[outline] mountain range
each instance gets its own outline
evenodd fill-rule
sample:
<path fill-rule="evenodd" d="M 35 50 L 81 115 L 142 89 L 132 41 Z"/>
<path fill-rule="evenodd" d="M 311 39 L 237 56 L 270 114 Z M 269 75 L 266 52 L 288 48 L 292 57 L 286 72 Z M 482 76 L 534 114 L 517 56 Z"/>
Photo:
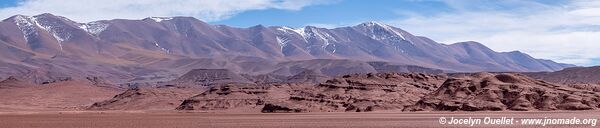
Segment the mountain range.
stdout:
<path fill-rule="evenodd" d="M 426 37 L 415 35 L 396 27 L 376 22 L 367 22 L 352 26 L 329 29 L 310 26 L 295 28 L 283 26 L 267 26 L 259 25 L 247 28 L 240 28 L 223 25 L 212 25 L 191 17 L 151 17 L 139 20 L 118 19 L 95 21 L 87 23 L 79 23 L 64 17 L 47 13 L 34 16 L 16 15 L 0 21 L 0 79 L 16 76 L 37 83 L 44 83 L 76 78 L 100 77 L 116 83 L 136 83 L 170 81 L 193 69 L 226 69 L 238 74 L 291 76 L 308 71 L 330 76 L 354 73 L 385 72 L 389 71 L 410 72 L 477 72 L 481 71 L 500 72 L 524 72 L 555 71 L 576 65 L 557 63 L 550 60 L 537 59 L 519 51 L 507 52 L 497 52 L 477 42 L 470 41 L 451 44 L 442 44 Z"/>

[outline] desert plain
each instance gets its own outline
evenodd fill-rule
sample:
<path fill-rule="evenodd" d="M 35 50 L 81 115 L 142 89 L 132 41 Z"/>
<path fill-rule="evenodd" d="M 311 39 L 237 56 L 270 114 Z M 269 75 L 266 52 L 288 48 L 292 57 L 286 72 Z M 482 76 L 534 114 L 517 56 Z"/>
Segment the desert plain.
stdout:
<path fill-rule="evenodd" d="M 468 127 L 471 125 L 456 125 L 440 124 L 439 117 L 451 118 L 449 117 L 460 118 L 482 118 L 486 117 L 497 118 L 505 117 L 518 119 L 523 118 L 574 118 L 587 119 L 592 118 L 596 119 L 600 118 L 600 111 L 554 111 L 548 112 L 544 111 L 532 112 L 421 112 L 392 112 L 348 113 L 253 113 L 223 113 L 199 112 L 155 111 L 40 111 L 36 112 L 6 112 L 0 113 L 0 126 L 10 128 L 77 128 L 100 127 L 127 128 L 195 128 L 228 127 L 276 128 L 289 127 L 318 128 L 346 128 L 350 127 L 361 128 L 408 127 Z M 499 125 L 487 124 L 474 125 L 473 127 L 568 127 L 598 127 L 590 124 L 570 125 L 522 125 L 518 123 L 510 125 Z"/>

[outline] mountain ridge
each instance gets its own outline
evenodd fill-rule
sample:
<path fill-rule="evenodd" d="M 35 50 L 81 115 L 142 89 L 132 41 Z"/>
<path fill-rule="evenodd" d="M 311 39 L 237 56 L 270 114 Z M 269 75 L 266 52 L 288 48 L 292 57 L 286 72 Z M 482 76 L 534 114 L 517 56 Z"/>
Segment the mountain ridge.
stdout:
<path fill-rule="evenodd" d="M 226 68 L 245 74 L 263 74 L 276 71 L 272 68 L 279 63 L 324 59 L 341 60 L 351 60 L 367 62 L 379 61 L 388 62 L 398 65 L 413 65 L 450 72 L 505 71 L 527 72 L 536 71 L 554 71 L 573 66 L 534 58 L 522 52 L 496 52 L 477 42 L 461 42 L 447 45 L 436 42 L 426 37 L 416 36 L 396 27 L 376 22 L 367 22 L 352 26 L 329 29 L 310 26 L 299 28 L 293 28 L 282 26 L 265 26 L 261 25 L 245 28 L 240 28 L 223 25 L 212 25 L 192 17 L 151 17 L 138 20 L 119 19 L 95 21 L 86 23 L 79 23 L 64 17 L 46 13 L 34 16 L 15 15 L 0 22 L 0 59 L 0 66 L 11 70 L 0 71 L 0 77 L 4 77 L 37 70 L 82 76 L 97 75 L 118 81 L 130 81 L 142 76 L 178 76 L 192 69 L 203 68 Z M 343 70 L 354 66 L 350 65 L 333 69 Z M 279 69 L 290 70 L 294 68 L 274 67 Z M 254 67 L 254 70 L 247 70 L 243 67 Z M 333 67 L 337 65 L 323 65 Z M 177 63 L 177 66 L 168 65 Z"/>

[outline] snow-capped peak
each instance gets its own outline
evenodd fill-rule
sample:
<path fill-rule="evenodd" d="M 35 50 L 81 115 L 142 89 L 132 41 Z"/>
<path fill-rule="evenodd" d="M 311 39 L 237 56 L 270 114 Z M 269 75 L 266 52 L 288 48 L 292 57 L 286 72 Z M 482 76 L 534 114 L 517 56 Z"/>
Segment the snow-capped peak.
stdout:
<path fill-rule="evenodd" d="M 292 32 L 296 33 L 303 37 L 307 36 L 306 35 L 304 27 L 295 29 L 290 27 L 284 26 L 282 26 L 276 29 L 285 33 Z"/>
<path fill-rule="evenodd" d="M 47 32 L 53 36 L 56 40 L 61 51 L 63 49 L 62 42 L 66 41 L 72 38 L 73 36 L 67 28 L 70 26 L 63 23 L 68 22 L 74 22 L 67 19 L 63 17 L 58 17 L 51 14 L 44 13 L 40 15 L 32 16 L 28 16 L 18 15 L 14 17 L 14 21 L 18 28 L 22 31 L 25 41 L 28 42 L 32 39 L 35 39 L 39 35 L 38 28 Z"/>
<path fill-rule="evenodd" d="M 160 22 L 168 20 L 172 20 L 174 18 L 172 17 L 148 17 L 151 19 L 155 21 L 156 22 Z"/>
<path fill-rule="evenodd" d="M 307 35 L 305 31 L 305 27 L 295 29 L 290 27 L 285 26 L 281 26 L 276 29 L 286 34 L 289 34 L 294 33 L 299 35 L 304 41 L 305 42 L 307 42 Z"/>
<path fill-rule="evenodd" d="M 399 31 L 392 27 L 388 25 L 375 21 L 370 21 L 368 22 L 362 23 L 361 25 L 366 27 L 371 37 L 372 38 L 376 40 L 381 40 L 397 37 L 401 38 L 401 40 L 406 40 L 406 39 L 403 34 L 403 32 Z"/>
<path fill-rule="evenodd" d="M 383 27 L 388 25 L 375 21 L 369 21 L 364 23 L 363 23 L 360 25 L 369 26 L 382 26 Z"/>
<path fill-rule="evenodd" d="M 277 28 L 277 30 L 287 33 L 291 32 L 296 33 L 302 37 L 305 41 L 311 38 L 315 38 L 326 41 L 329 40 L 335 40 L 335 38 L 334 38 L 328 34 L 320 31 L 320 30 L 315 27 L 311 26 L 308 26 L 300 28 L 295 29 L 293 28 L 282 26 L 284 27 Z"/>

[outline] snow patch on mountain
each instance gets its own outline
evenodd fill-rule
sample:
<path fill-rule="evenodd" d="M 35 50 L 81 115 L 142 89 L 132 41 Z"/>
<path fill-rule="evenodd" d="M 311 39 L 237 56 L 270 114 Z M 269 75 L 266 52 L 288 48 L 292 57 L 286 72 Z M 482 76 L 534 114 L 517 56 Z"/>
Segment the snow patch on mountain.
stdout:
<path fill-rule="evenodd" d="M 167 49 L 159 45 L 158 42 L 154 42 L 154 45 L 158 48 L 159 48 L 163 51 L 168 54 L 169 53 L 171 52 Z"/>
<path fill-rule="evenodd" d="M 54 26 L 48 23 L 46 24 L 42 23 L 38 17 L 40 15 L 36 16 L 27 16 L 19 15 L 14 18 L 15 23 L 20 30 L 22 31 L 25 41 L 28 42 L 32 39 L 37 37 L 39 34 L 36 28 L 40 28 L 51 34 L 56 40 L 59 46 L 60 50 L 63 50 L 63 47 L 62 42 L 72 38 L 71 34 L 67 32 L 63 32 L 63 30 L 57 29 L 61 26 Z"/>
<path fill-rule="evenodd" d="M 335 53 L 336 53 L 337 50 L 335 44 L 332 44 L 331 47 L 332 47 L 332 51 L 330 52 Z"/>
<path fill-rule="evenodd" d="M 82 23 L 78 27 L 92 35 L 97 36 L 101 33 L 107 28 L 108 28 L 109 24 L 105 23 L 101 21 L 94 21 L 96 22 Z"/>
<path fill-rule="evenodd" d="M 307 34 L 305 32 L 305 27 L 296 29 L 284 26 L 280 27 L 279 27 L 276 29 L 287 34 L 291 34 L 294 33 L 299 35 L 304 41 L 304 42 L 308 43 L 307 38 Z"/>
<path fill-rule="evenodd" d="M 284 37 L 276 36 L 276 39 L 280 47 L 281 51 L 283 51 L 283 48 L 288 45 L 288 44 L 290 41 L 291 40 L 287 37 Z"/>
<path fill-rule="evenodd" d="M 151 19 L 155 21 L 156 22 L 160 22 L 174 19 L 171 17 L 148 17 Z"/>
<path fill-rule="evenodd" d="M 305 32 L 308 36 L 307 35 L 307 40 L 312 38 L 315 39 L 320 40 L 324 42 L 322 46 L 322 48 L 324 48 L 332 44 L 331 42 L 337 42 L 337 40 L 332 36 L 329 33 L 325 32 L 322 31 L 317 28 L 313 27 L 305 27 L 308 28 Z"/>
<path fill-rule="evenodd" d="M 38 18 L 39 14 L 38 16 L 35 16 L 31 17 L 31 20 L 40 28 L 41 28 L 52 35 L 56 40 L 59 46 L 61 51 L 63 50 L 63 42 L 68 40 L 72 38 L 72 37 L 71 33 L 66 30 L 65 29 L 66 26 L 61 26 L 61 24 L 56 23 L 47 21 L 43 21 Z"/>
<path fill-rule="evenodd" d="M 400 32 L 393 28 L 388 25 L 384 24 L 375 21 L 371 21 L 361 24 L 363 25 L 367 28 L 369 28 L 369 35 L 372 39 L 377 40 L 392 40 L 397 41 L 402 40 L 406 40 L 402 32 Z M 413 43 L 409 41 L 407 41 L 410 43 Z"/>
<path fill-rule="evenodd" d="M 18 28 L 22 31 L 23 37 L 27 43 L 28 41 L 29 43 L 30 38 L 33 38 L 38 35 L 38 33 L 34 24 L 30 21 L 31 17 L 21 15 L 17 15 L 14 20 L 14 21 Z"/>
<path fill-rule="evenodd" d="M 303 28 L 294 29 L 290 29 L 293 31 L 297 33 L 303 38 L 306 40 L 307 36 L 307 33 L 305 31 L 305 27 L 301 27 Z"/>
<path fill-rule="evenodd" d="M 308 41 L 311 39 L 317 40 L 323 42 L 323 44 L 317 44 L 315 45 L 320 45 L 320 47 L 324 49 L 329 46 L 331 45 L 335 46 L 334 43 L 339 41 L 337 39 L 328 33 L 317 28 L 312 26 L 308 26 L 300 28 L 295 29 L 293 28 L 282 26 L 283 27 L 279 27 L 276 29 L 286 34 L 290 34 L 293 33 L 297 34 L 303 39 L 305 43 L 314 43 Z M 337 51 L 336 50 L 334 46 L 332 52 L 333 52 Z M 310 52 L 310 48 L 311 46 L 306 47 Z"/>

